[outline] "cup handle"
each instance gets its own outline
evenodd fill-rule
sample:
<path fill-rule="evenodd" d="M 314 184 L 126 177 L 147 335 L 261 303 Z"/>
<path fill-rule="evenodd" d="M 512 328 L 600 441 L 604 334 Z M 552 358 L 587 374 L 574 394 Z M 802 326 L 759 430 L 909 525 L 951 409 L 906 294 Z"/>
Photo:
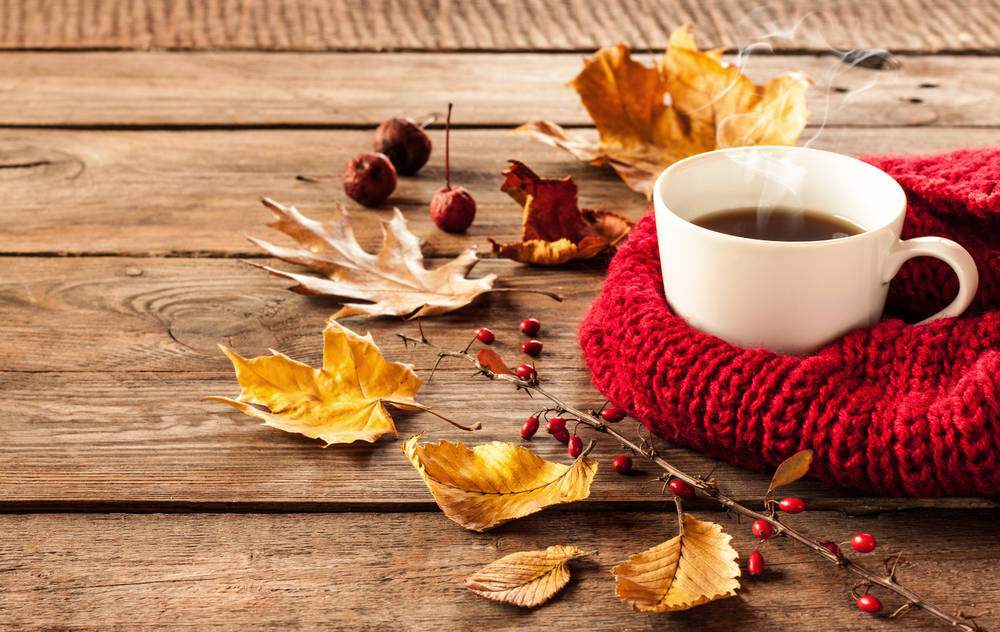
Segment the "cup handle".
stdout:
<path fill-rule="evenodd" d="M 975 262 L 969 253 L 959 244 L 946 238 L 929 236 L 914 238 L 903 241 L 898 241 L 891 251 L 886 264 L 886 272 L 882 282 L 887 283 L 892 279 L 907 260 L 920 256 L 931 256 L 944 261 L 953 269 L 959 279 L 959 291 L 953 301 L 943 309 L 918 323 L 923 324 L 942 318 L 958 316 L 966 310 L 971 303 L 978 289 L 979 275 Z"/>

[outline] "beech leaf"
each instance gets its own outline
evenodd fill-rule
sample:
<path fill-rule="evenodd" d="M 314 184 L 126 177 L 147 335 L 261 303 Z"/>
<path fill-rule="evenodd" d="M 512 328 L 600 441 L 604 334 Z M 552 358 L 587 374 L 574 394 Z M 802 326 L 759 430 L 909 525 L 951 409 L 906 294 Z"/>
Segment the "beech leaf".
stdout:
<path fill-rule="evenodd" d="M 223 402 L 278 429 L 326 441 L 327 445 L 361 440 L 371 442 L 386 434 L 397 436 L 396 428 L 384 405 L 389 404 L 405 409 L 426 409 L 413 399 L 421 384 L 411 365 L 387 362 L 369 334 L 363 337 L 331 319 L 324 331 L 324 349 L 323 368 L 316 369 L 272 350 L 272 355 L 248 359 L 221 345 L 219 346 L 232 362 L 242 389 L 238 398 L 209 397 L 205 400 Z"/>
<path fill-rule="evenodd" d="M 502 245 L 490 238 L 494 253 L 519 262 L 546 265 L 559 265 L 575 259 L 588 259 L 604 252 L 613 250 L 615 245 L 626 237 L 633 225 L 630 221 L 613 213 L 579 208 L 577 201 L 577 186 L 569 175 L 562 179 L 541 178 L 520 161 L 510 160 L 510 168 L 504 172 L 505 180 L 500 188 L 523 207 L 523 231 L 521 241 Z"/>
<path fill-rule="evenodd" d="M 288 272 L 252 263 L 274 275 L 295 281 L 299 284 L 289 289 L 302 294 L 325 295 L 371 302 L 367 303 L 346 303 L 332 318 L 341 318 L 358 314 L 403 316 L 411 318 L 442 314 L 465 306 L 481 294 L 492 289 L 496 277 L 493 273 L 477 279 L 465 278 L 479 260 L 473 249 L 467 250 L 444 265 L 431 270 L 425 268 L 418 237 L 408 230 L 406 221 L 397 207 L 390 221 L 382 220 L 383 244 L 378 254 L 367 253 L 357 242 L 346 211 L 339 204 L 335 208 L 333 218 L 325 223 L 307 218 L 293 207 L 286 207 L 266 198 L 262 203 L 274 212 L 276 219 L 267 225 L 288 235 L 301 244 L 300 248 L 284 248 L 253 237 L 247 238 L 274 257 L 310 268 L 324 277 Z"/>
<path fill-rule="evenodd" d="M 665 54 L 652 68 L 632 59 L 629 48 L 624 45 L 599 49 L 569 85 L 576 91 L 599 132 L 598 144 L 579 137 L 549 121 L 528 122 L 514 131 L 566 150 L 581 160 L 594 164 L 610 164 L 631 189 L 650 195 L 657 175 L 666 167 L 682 158 L 718 148 L 752 145 L 794 145 L 806 123 L 805 92 L 811 80 L 801 73 L 785 73 L 758 87 L 737 68 L 722 64 L 719 51 L 698 51 L 688 25 L 674 31 Z"/>
<path fill-rule="evenodd" d="M 769 494 L 776 488 L 795 482 L 807 474 L 810 467 L 813 456 L 813 450 L 802 450 L 785 460 L 779 465 L 774 474 L 767 492 Z"/>
<path fill-rule="evenodd" d="M 636 610 L 650 612 L 685 610 L 711 601 L 735 595 L 739 585 L 740 568 L 736 562 L 738 555 L 730 544 L 731 536 L 723 532 L 721 526 L 715 523 L 700 521 L 686 513 L 681 533 L 674 538 L 633 556 L 611 569 L 617 580 L 616 594 Z"/>
<path fill-rule="evenodd" d="M 568 564 L 569 560 L 585 555 L 577 547 L 555 545 L 542 550 L 515 552 L 492 562 L 465 579 L 465 587 L 483 598 L 526 608 L 535 607 L 547 601 L 566 585 L 570 578 Z"/>
<path fill-rule="evenodd" d="M 597 462 L 585 456 L 578 458 L 571 466 L 545 461 L 525 448 L 507 443 L 497 442 L 476 446 L 472 451 L 461 443 L 418 444 L 419 434 L 405 441 L 401 449 L 425 481 L 439 506 L 448 518 L 470 530 L 483 531 L 512 520 L 532 514 L 554 504 L 567 503 L 587 498 L 597 469 Z"/>

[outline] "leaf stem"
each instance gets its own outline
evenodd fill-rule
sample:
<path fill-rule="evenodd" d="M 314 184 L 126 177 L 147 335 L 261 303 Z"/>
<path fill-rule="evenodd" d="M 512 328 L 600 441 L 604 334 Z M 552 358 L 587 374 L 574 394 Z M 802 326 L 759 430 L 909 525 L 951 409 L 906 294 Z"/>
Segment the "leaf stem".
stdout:
<path fill-rule="evenodd" d="M 651 461 L 672 476 L 686 482 L 727 509 L 755 520 L 764 520 L 774 527 L 776 535 L 782 534 L 801 544 L 826 560 L 862 578 L 868 583 L 879 586 L 902 597 L 915 608 L 920 608 L 954 628 L 966 632 L 985 632 L 971 619 L 961 615 L 951 615 L 929 602 L 909 588 L 898 583 L 892 572 L 884 576 L 851 559 L 831 551 L 820 543 L 798 530 L 783 523 L 775 516 L 753 510 L 721 492 L 715 482 L 687 474 L 661 457 L 651 445 L 644 441 L 636 443 L 597 417 L 572 406 L 536 383 L 523 380 L 514 375 L 496 374 L 480 364 L 475 357 L 467 353 L 446 350 L 430 342 L 426 338 L 420 339 L 397 333 L 404 341 L 425 345 L 437 350 L 439 357 L 450 357 L 461 358 L 475 365 L 481 374 L 490 379 L 509 382 L 517 388 L 544 396 L 554 403 L 558 409 L 574 416 L 582 423 L 597 431 L 613 437 L 622 445 Z M 678 513 L 682 516 L 683 512 L 678 502 Z M 683 520 L 681 516 L 681 527 L 683 532 Z"/>

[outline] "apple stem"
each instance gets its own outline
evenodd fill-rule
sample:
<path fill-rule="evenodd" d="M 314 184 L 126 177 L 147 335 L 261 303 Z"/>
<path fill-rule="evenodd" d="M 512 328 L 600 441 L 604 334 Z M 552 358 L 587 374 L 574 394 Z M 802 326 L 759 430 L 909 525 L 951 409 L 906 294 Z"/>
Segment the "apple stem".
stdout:
<path fill-rule="evenodd" d="M 450 122 L 453 104 L 449 102 L 446 120 L 446 132 L 445 163 L 446 189 L 450 189 Z"/>

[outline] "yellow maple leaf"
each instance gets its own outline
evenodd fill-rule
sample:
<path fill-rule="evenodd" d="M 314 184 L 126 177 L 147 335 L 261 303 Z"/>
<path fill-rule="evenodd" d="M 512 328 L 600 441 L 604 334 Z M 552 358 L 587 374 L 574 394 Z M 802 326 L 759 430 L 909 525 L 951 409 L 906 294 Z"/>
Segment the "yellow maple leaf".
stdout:
<path fill-rule="evenodd" d="M 735 67 L 722 64 L 719 51 L 698 51 L 688 25 L 672 33 L 667 51 L 653 68 L 632 59 L 628 46 L 603 47 L 585 62 L 584 69 L 570 82 L 600 133 L 597 145 L 570 133 L 551 121 L 534 121 L 521 126 L 514 131 L 566 150 L 582 160 L 596 164 L 610 163 L 630 188 L 650 196 L 654 180 L 664 168 L 683 158 L 714 149 L 750 145 L 794 145 L 808 118 L 804 95 L 810 80 L 801 73 L 786 73 L 758 87 Z"/>
<path fill-rule="evenodd" d="M 568 565 L 569 560 L 585 555 L 577 547 L 556 545 L 540 550 L 515 552 L 492 562 L 465 579 L 465 586 L 474 593 L 486 599 L 528 608 L 537 606 L 547 601 L 569 582 L 570 576 Z"/>
<path fill-rule="evenodd" d="M 324 331 L 324 351 L 323 368 L 316 369 L 272 350 L 272 355 L 247 359 L 223 346 L 219 345 L 232 362 L 242 389 L 239 398 L 209 397 L 205 400 L 224 402 L 273 427 L 326 441 L 327 445 L 361 440 L 371 442 L 386 434 L 398 435 L 384 404 L 409 409 L 427 409 L 413 399 L 421 384 L 411 365 L 387 362 L 369 334 L 363 337 L 331 319 Z"/>
<path fill-rule="evenodd" d="M 700 521 L 689 515 L 685 515 L 681 532 L 678 536 L 633 556 L 611 569 L 617 580 L 616 594 L 636 610 L 647 612 L 658 612 L 688 609 L 711 601 L 735 595 L 739 585 L 740 570 L 736 561 L 738 554 L 730 545 L 731 536 L 724 533 L 718 524 Z"/>
<path fill-rule="evenodd" d="M 418 435 L 404 441 L 402 448 L 410 462 L 419 472 L 446 516 L 467 529 L 483 531 L 511 520 L 529 515 L 552 505 L 571 502 L 587 498 L 597 469 L 597 462 L 586 456 L 579 457 L 572 466 L 545 461 L 525 448 L 507 443 L 497 442 L 476 446 L 472 451 L 461 443 L 418 444 Z"/>

